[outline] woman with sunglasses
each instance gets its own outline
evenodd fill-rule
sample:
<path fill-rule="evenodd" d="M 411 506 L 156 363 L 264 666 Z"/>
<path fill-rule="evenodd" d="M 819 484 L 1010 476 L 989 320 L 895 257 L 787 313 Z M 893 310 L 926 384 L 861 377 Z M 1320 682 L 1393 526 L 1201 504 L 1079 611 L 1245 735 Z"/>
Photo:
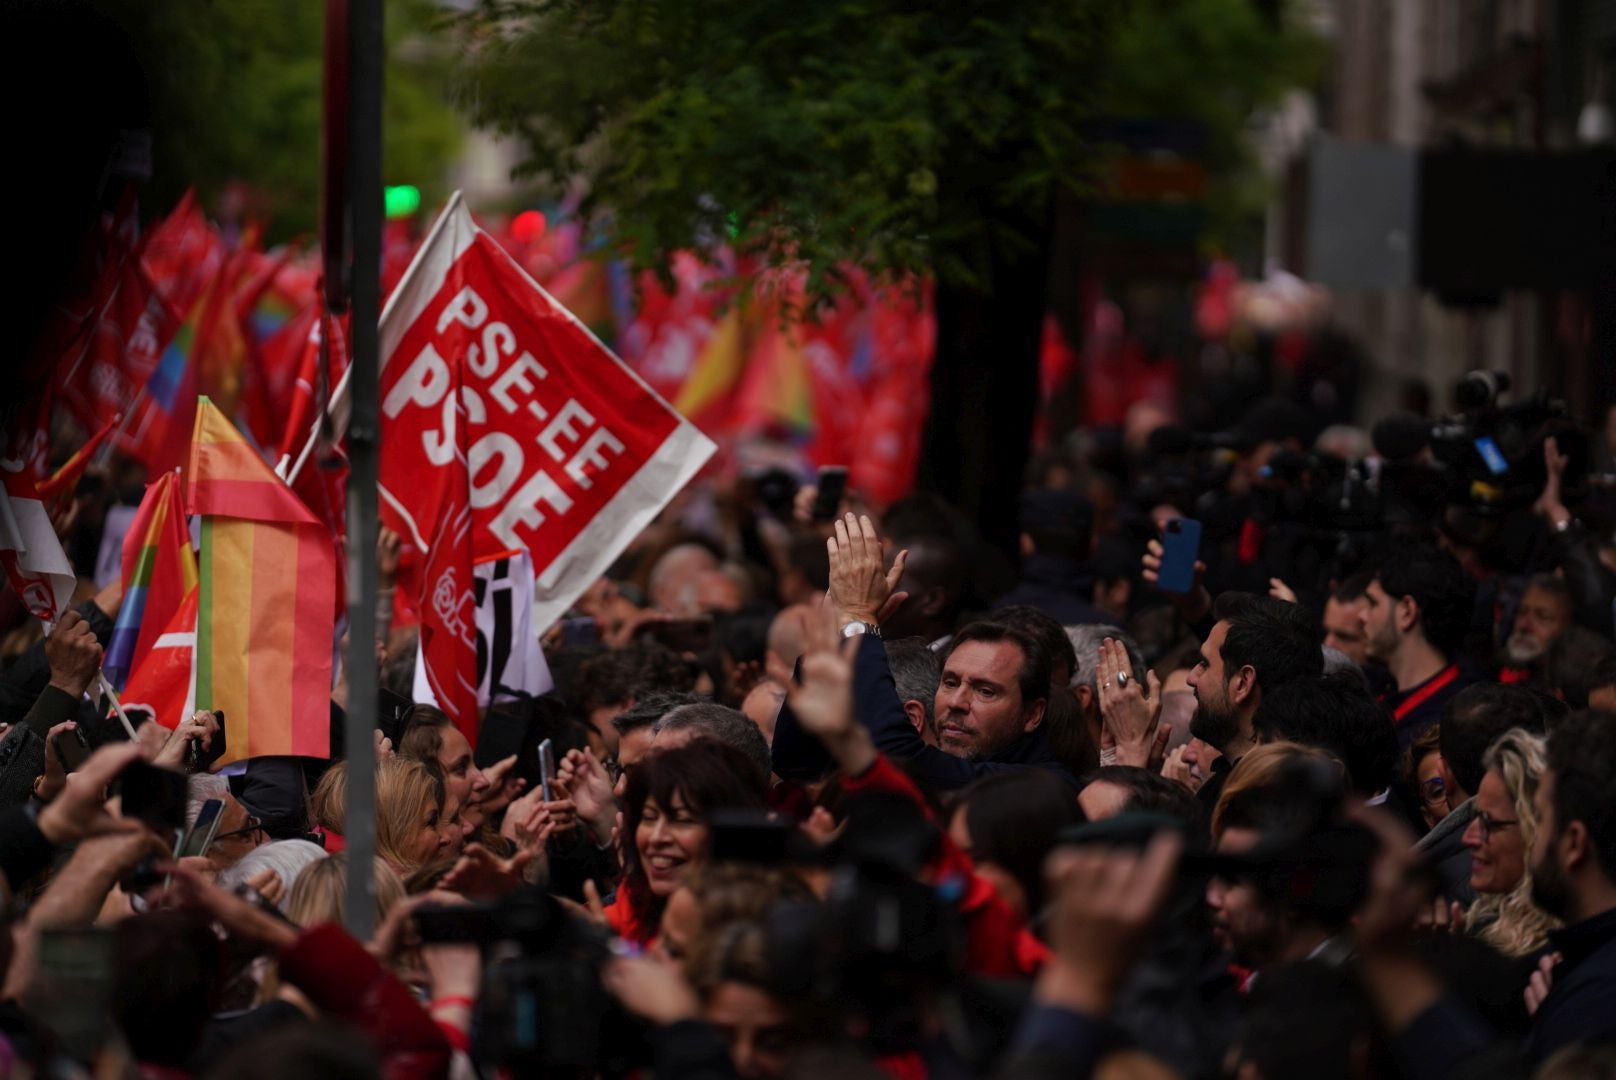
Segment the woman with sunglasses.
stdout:
<path fill-rule="evenodd" d="M 1482 760 L 1486 770 L 1475 796 L 1475 813 L 1462 838 L 1472 855 L 1471 884 L 1478 897 L 1466 916 L 1466 929 L 1507 956 L 1523 956 L 1536 952 L 1548 942 L 1548 933 L 1560 924 L 1533 902 L 1529 855 L 1537 824 L 1533 799 L 1545 765 L 1544 739 L 1520 729 L 1512 729 L 1495 741 Z"/>

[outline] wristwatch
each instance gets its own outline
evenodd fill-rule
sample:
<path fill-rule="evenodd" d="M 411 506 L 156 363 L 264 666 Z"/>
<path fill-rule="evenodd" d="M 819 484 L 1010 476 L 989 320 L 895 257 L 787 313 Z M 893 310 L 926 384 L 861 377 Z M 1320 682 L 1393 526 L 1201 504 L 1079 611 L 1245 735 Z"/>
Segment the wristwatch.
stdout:
<path fill-rule="evenodd" d="M 841 635 L 844 639 L 866 634 L 879 638 L 881 635 L 879 626 L 873 623 L 862 621 L 853 621 L 841 627 Z"/>

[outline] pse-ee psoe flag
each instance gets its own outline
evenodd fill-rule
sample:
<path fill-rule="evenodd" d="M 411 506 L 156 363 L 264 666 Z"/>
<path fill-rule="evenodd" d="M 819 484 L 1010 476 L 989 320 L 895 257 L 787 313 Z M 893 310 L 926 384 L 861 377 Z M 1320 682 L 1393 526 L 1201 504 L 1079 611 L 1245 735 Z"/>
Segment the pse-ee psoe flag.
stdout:
<path fill-rule="evenodd" d="M 382 521 L 426 553 L 421 580 L 421 653 L 435 699 L 475 744 L 478 678 L 473 561 L 511 550 L 528 551 L 536 581 L 531 625 L 540 632 L 553 623 L 714 453 L 714 444 L 653 391 L 477 226 L 457 191 L 386 305 L 380 324 L 380 499 Z"/>
<path fill-rule="evenodd" d="M 139 666 L 197 584 L 198 573 L 183 504 L 182 483 L 178 471 L 168 471 L 149 485 L 123 541 L 121 567 L 123 598 L 103 666 L 107 678 L 119 691 L 125 689 L 130 673 Z"/>
<path fill-rule="evenodd" d="M 52 624 L 68 610 L 76 584 L 75 573 L 61 546 L 47 511 L 37 493 L 35 477 L 21 459 L 13 457 L 0 462 L 0 565 L 28 612 L 48 624 Z"/>
<path fill-rule="evenodd" d="M 220 764 L 267 755 L 329 757 L 329 700 L 332 676 L 334 553 L 325 525 L 310 512 L 207 397 L 198 399 L 189 470 L 188 511 L 202 516 L 195 652 L 195 708 L 224 711 L 229 747 Z"/>

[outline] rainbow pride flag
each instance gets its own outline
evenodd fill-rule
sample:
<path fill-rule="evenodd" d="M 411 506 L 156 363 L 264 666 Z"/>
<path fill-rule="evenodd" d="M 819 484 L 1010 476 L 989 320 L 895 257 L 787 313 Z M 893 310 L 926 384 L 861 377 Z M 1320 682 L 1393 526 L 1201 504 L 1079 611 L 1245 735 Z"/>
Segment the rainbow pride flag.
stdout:
<path fill-rule="evenodd" d="M 191 451 L 189 510 L 202 516 L 196 648 L 196 708 L 224 711 L 229 748 L 221 763 L 269 755 L 329 757 L 329 719 L 334 621 L 335 556 L 326 527 L 305 507 L 210 400 L 199 397 Z"/>
<path fill-rule="evenodd" d="M 124 690 L 130 673 L 147 655 L 187 595 L 197 585 L 198 573 L 182 502 L 179 473 L 170 470 L 149 485 L 124 540 L 122 559 L 123 599 L 108 647 L 103 667 L 108 679 L 118 690 Z"/>

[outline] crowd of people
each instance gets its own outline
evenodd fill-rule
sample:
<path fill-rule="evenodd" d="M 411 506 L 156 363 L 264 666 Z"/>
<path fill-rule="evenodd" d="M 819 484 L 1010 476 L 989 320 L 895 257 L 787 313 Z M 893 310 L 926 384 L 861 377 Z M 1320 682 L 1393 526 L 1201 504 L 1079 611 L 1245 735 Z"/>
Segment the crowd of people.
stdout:
<path fill-rule="evenodd" d="M 386 725 L 376 731 L 375 823 L 375 936 L 360 942 L 341 927 L 347 878 L 344 684 L 333 688 L 333 759 L 257 758 L 225 777 L 206 766 L 220 723 L 203 711 L 170 731 L 148 720 L 130 741 L 93 689 L 122 591 L 95 587 L 45 636 L 14 618 L 0 680 L 0 868 L 5 878 L 0 1070 L 51 1075 L 273 1077 L 443 1076 L 868 1077 L 1616 1077 L 1616 712 L 1616 510 L 1565 471 L 1572 433 L 1543 438 L 1537 501 L 1484 509 L 1440 498 L 1425 513 L 1343 521 L 1309 517 L 1327 469 L 1284 465 L 1314 447 L 1296 408 L 1262 403 L 1232 439 L 1179 451 L 1171 439 L 1086 440 L 1035 461 L 1020 501 L 1019 553 L 991 549 L 947 503 L 919 493 L 877 511 L 852 494 L 816 521 L 816 490 L 771 476 L 684 491 L 542 640 L 555 689 L 491 705 L 471 734 L 413 695 L 416 632 L 395 624 L 379 644 Z M 86 579 L 115 484 L 91 479 L 62 529 Z M 1176 517 L 1204 526 L 1190 588 L 1165 592 L 1165 528 Z M 387 534 L 376 545 L 385 610 L 400 544 Z M 183 778 L 184 815 L 163 816 L 161 778 Z"/>

